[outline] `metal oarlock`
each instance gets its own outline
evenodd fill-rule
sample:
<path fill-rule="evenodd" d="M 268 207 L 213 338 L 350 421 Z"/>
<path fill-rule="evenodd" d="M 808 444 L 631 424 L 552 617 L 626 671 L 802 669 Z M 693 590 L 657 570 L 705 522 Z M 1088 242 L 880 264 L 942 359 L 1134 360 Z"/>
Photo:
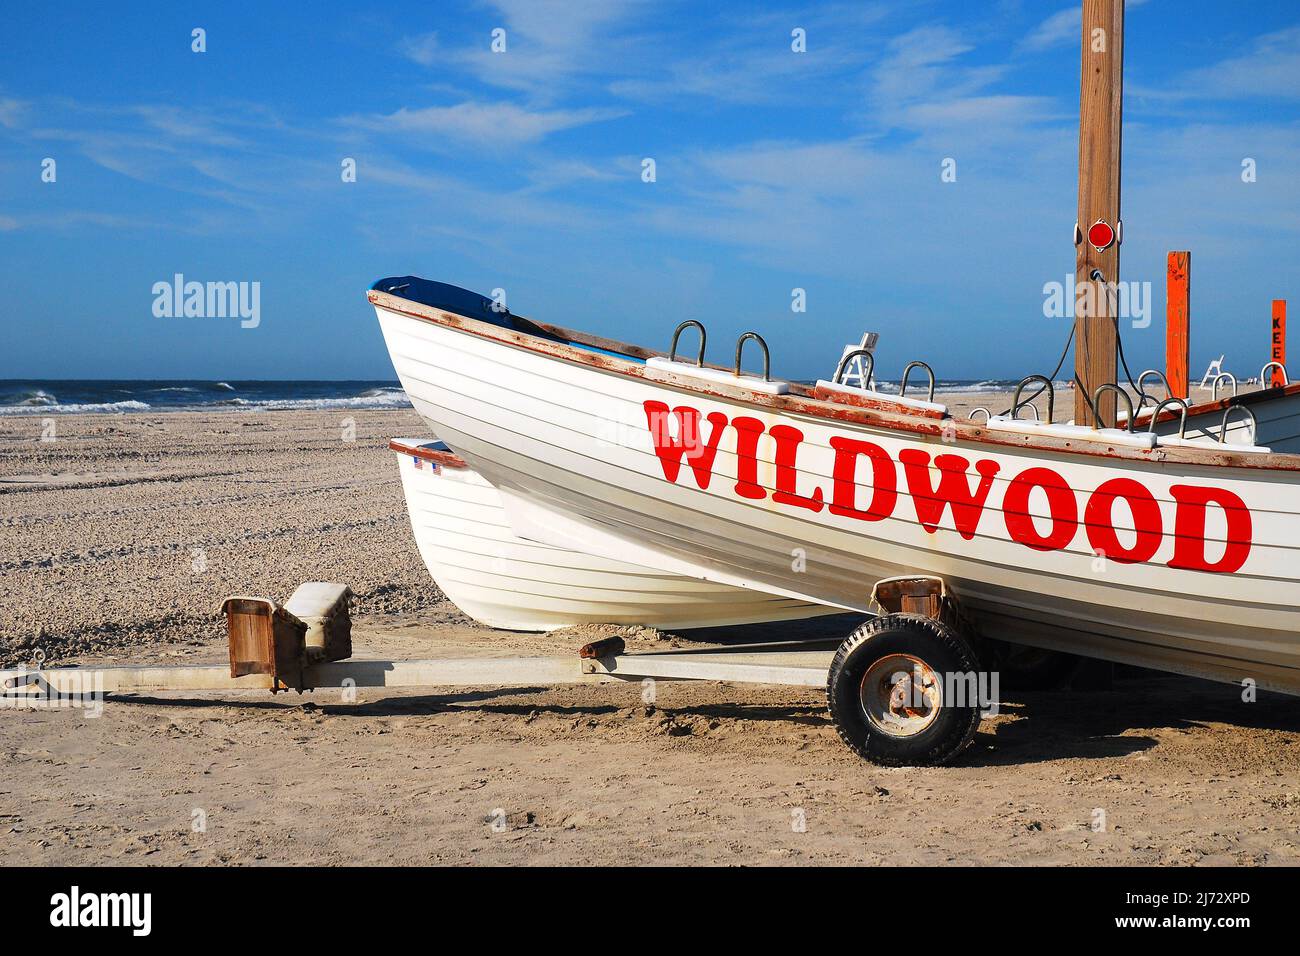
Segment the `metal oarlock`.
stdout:
<path fill-rule="evenodd" d="M 1149 425 L 1148 432 L 1154 433 L 1158 418 L 1166 405 L 1178 405 L 1181 409 L 1181 417 L 1179 435 L 1180 439 L 1185 438 L 1185 433 L 1188 411 L 1188 403 L 1183 399 L 1176 396 L 1170 396 L 1156 405 L 1152 413 Z"/>
<path fill-rule="evenodd" d="M 905 369 L 902 378 L 900 388 L 900 398 L 906 395 L 907 386 L 910 373 L 913 368 L 919 367 L 925 370 L 929 379 L 929 387 L 927 401 L 933 402 L 935 390 L 935 375 L 932 368 L 926 363 L 922 361 L 913 361 L 908 364 Z"/>
<path fill-rule="evenodd" d="M 977 413 L 982 412 L 985 414 L 985 419 L 986 423 L 992 416 L 989 408 L 980 406 L 972 409 L 968 416 L 968 420 L 973 421 Z M 1034 414 L 1037 414 L 1036 409 Z"/>
<path fill-rule="evenodd" d="M 1036 407 L 1032 405 L 1032 399 L 1021 403 L 1021 394 L 1026 385 L 1032 382 L 1041 382 L 1048 394 L 1048 403 L 1047 424 L 1052 424 L 1054 420 L 1054 388 L 1049 378 L 1039 374 L 1026 376 L 1018 385 L 1013 396 L 1013 402 L 1010 414 L 1012 419 L 1017 418 L 1019 409 L 1024 405 L 1033 408 L 1035 415 L 1035 420 L 1039 420 Z"/>
<path fill-rule="evenodd" d="M 1127 423 L 1127 429 L 1131 434 L 1134 430 L 1134 421 L 1135 417 L 1133 401 L 1126 391 L 1114 383 L 1104 383 L 1095 390 L 1091 400 L 1094 421 L 1097 427 L 1101 428 L 1100 398 L 1104 391 L 1113 391 L 1124 400 L 1128 410 Z M 1117 420 L 1115 427 L 1119 427 Z"/>
<path fill-rule="evenodd" d="M 1238 384 L 1234 374 L 1228 372 L 1220 372 L 1212 382 L 1212 400 L 1217 400 L 1219 384 L 1221 380 L 1226 379 L 1230 381 L 1232 385 L 1232 393 L 1234 397 L 1238 394 Z"/>
<path fill-rule="evenodd" d="M 1286 367 L 1282 362 L 1276 361 L 1271 361 L 1262 368 L 1260 375 L 1260 383 L 1263 388 L 1273 387 L 1268 384 L 1269 378 L 1268 374 L 1271 369 L 1277 369 L 1281 371 L 1284 386 L 1289 384 L 1289 378 Z"/>
<path fill-rule="evenodd" d="M 736 346 L 734 366 L 734 373 L 738 378 L 741 374 L 741 362 L 744 344 L 748 340 L 753 340 L 757 342 L 762 351 L 763 359 L 763 380 L 766 382 L 770 381 L 770 355 L 768 347 L 764 339 L 756 331 L 747 331 L 738 338 Z"/>
<path fill-rule="evenodd" d="M 866 374 L 864 380 L 868 389 L 871 385 L 874 377 L 874 354 L 866 348 L 858 348 L 846 354 L 841 360 L 832 381 L 836 384 L 842 384 L 843 375 L 847 368 L 849 362 L 856 357 L 864 357 L 868 362 Z"/>
<path fill-rule="evenodd" d="M 707 335 L 705 328 L 702 323 L 696 320 L 686 320 L 677 327 L 673 334 L 670 351 L 669 360 L 676 361 L 676 353 L 680 335 L 686 328 L 691 327 L 698 329 L 700 341 L 696 362 L 697 367 L 703 367 Z"/>
<path fill-rule="evenodd" d="M 1224 411 L 1220 429 L 1219 442 L 1226 445 L 1226 436 L 1229 417 L 1233 411 L 1240 411 L 1246 415 L 1250 421 L 1252 430 L 1252 441 L 1258 433 L 1258 421 L 1253 411 L 1246 407 L 1241 405 L 1229 405 Z"/>

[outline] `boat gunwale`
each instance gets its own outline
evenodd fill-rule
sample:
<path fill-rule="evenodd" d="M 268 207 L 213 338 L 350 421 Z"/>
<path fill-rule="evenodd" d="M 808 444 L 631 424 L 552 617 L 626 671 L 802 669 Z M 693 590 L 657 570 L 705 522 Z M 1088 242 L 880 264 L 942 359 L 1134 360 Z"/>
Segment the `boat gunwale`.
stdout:
<path fill-rule="evenodd" d="M 953 418 L 939 420 L 901 411 L 897 412 L 821 400 L 806 386 L 791 382 L 788 394 L 773 394 L 748 388 L 740 381 L 736 384 L 700 380 L 657 368 L 650 375 L 645 365 L 633 360 L 665 355 L 659 351 L 552 324 L 529 320 L 532 324 L 567 342 L 555 342 L 377 290 L 366 291 L 369 303 L 390 312 L 598 370 L 668 386 L 708 398 L 724 398 L 774 410 L 790 412 L 830 422 L 841 422 L 927 436 L 949 435 L 974 444 L 1038 451 L 1090 458 L 1118 459 L 1153 464 L 1178 464 L 1239 469 L 1247 471 L 1300 471 L 1300 453 L 1236 453 L 1213 447 L 1166 446 L 1144 449 L 1059 438 L 992 432 L 978 424 Z M 1274 390 L 1233 397 L 1238 401 Z M 604 350 L 593 353 L 568 342 Z M 1283 387 L 1283 394 L 1300 385 Z"/>
<path fill-rule="evenodd" d="M 1195 417 L 1224 411 L 1231 407 L 1250 406 L 1294 395 L 1300 394 L 1300 381 L 1283 386 L 1271 386 L 1242 394 L 1188 404 L 1187 409 L 1187 416 L 1189 420 Z M 1157 424 L 1179 421 L 1182 412 L 1167 408 L 1161 411 Z M 1135 414 L 1135 427 L 1149 427 L 1153 409 Z"/>
<path fill-rule="evenodd" d="M 395 438 L 389 441 L 389 449 L 399 453 L 452 468 L 468 469 L 468 463 L 454 452 L 408 444 Z"/>

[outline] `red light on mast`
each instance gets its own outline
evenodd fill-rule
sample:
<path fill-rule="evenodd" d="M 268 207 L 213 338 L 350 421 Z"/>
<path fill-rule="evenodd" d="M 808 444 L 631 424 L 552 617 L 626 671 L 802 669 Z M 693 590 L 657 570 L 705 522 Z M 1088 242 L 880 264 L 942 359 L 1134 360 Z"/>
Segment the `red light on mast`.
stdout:
<path fill-rule="evenodd" d="M 1098 252 L 1104 251 L 1115 241 L 1115 230 L 1105 221 L 1100 219 L 1088 229 L 1088 240 Z"/>

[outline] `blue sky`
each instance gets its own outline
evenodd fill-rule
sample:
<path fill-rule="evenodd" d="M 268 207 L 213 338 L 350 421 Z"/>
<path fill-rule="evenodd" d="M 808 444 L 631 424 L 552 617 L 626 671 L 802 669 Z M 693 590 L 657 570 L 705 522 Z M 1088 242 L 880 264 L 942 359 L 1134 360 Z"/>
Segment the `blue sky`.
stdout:
<path fill-rule="evenodd" d="M 392 370 L 363 290 L 378 276 L 413 273 L 484 291 L 503 287 L 514 312 L 660 347 L 682 318 L 704 318 L 719 362 L 738 333 L 756 327 L 770 340 L 775 373 L 800 379 L 828 373 L 844 344 L 868 328 L 882 332 L 881 372 L 891 378 L 912 358 L 928 359 L 943 378 L 1014 377 L 1052 369 L 1068 322 L 1042 316 L 1043 284 L 1073 272 L 1079 65 L 1077 3 L 1040 1 L 836 3 L 790 6 L 615 1 L 321 4 L 299 9 L 264 3 L 8 5 L 0 70 L 0 269 L 4 292 L 0 377 L 392 378 Z M 1163 363 L 1165 250 L 1193 250 L 1193 373 L 1222 351 L 1239 371 L 1257 371 L 1266 359 L 1269 299 L 1283 296 L 1300 309 L 1300 4 L 1130 1 L 1127 24 L 1122 277 L 1153 282 L 1153 323 L 1124 333 L 1132 369 Z M 235 319 L 155 318 L 151 286 L 179 272 L 189 279 L 261 282 L 261 325 L 243 330 Z M 793 288 L 806 288 L 807 313 L 790 311 Z M 806 30 L 807 53 L 791 52 L 792 29 Z M 40 181 L 44 158 L 57 160 L 57 182 Z M 206 30 L 207 52 L 191 52 L 193 28 Z M 941 162 L 956 159 L 957 182 L 941 182 Z M 1256 160 L 1257 182 L 1241 182 L 1241 161 Z M 357 182 L 341 181 L 343 159 L 356 159 Z M 506 53 L 490 51 L 493 29 L 505 29 Z M 655 159 L 657 182 L 641 181 L 645 157 Z"/>

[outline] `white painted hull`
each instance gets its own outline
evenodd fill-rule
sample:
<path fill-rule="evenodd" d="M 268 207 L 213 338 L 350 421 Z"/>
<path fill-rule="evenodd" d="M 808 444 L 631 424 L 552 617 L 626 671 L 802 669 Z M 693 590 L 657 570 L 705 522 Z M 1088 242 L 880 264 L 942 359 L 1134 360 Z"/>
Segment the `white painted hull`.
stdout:
<path fill-rule="evenodd" d="M 1287 467 L 1239 467 L 1234 457 L 1197 450 L 1079 454 L 1070 443 L 997 440 L 969 423 L 945 424 L 943 432 L 903 420 L 852 414 L 816 401 L 756 397 L 754 392 L 665 379 L 629 362 L 571 355 L 572 350 L 371 293 L 396 371 L 417 410 L 448 443 L 500 489 L 516 530 L 528 536 L 711 581 L 865 611 L 874 581 L 896 574 L 942 575 L 989 637 L 1225 680 L 1253 679 L 1262 688 L 1300 691 L 1300 473 Z M 1225 574 L 1174 567 L 1175 488 L 1218 488 L 1247 502 L 1252 525 L 1243 566 Z M 1160 532 L 1154 552 L 1133 563 L 1097 558 L 1085 509 L 1098 486 L 1117 477 L 1134 479 L 1150 494 Z M 1068 540 L 1045 551 L 1029 547 L 1010 533 L 1015 509 L 1003 506 L 1012 479 L 1040 467 L 1062 476 L 1080 519 Z M 648 430 L 647 401 L 693 408 L 724 423 L 709 477 L 703 488 L 687 463 L 670 479 Z M 936 482 L 935 457 L 957 455 L 992 474 L 969 534 L 957 529 L 953 507 L 944 507 L 928 528 L 919 520 L 928 496 L 914 493 L 913 475 Z M 783 425 L 800 431 L 797 458 L 785 468 L 786 490 L 827 503 L 841 490 L 834 442 L 861 441 L 884 452 L 889 473 L 873 483 L 865 458 L 848 479 L 850 513 L 776 501 L 779 475 L 771 429 Z M 1149 544 L 1122 502 L 1111 511 L 1114 556 Z M 747 484 L 759 497 L 742 497 L 738 417 L 763 429 Z M 1228 559 L 1226 511 L 1205 508 L 1205 560 Z M 1033 535 L 1046 536 L 1057 530 L 1041 488 L 1022 505 Z M 863 512 L 887 479 L 897 485 L 888 512 L 864 521 Z M 900 463 L 908 455 L 921 461 L 919 472 Z M 701 424 L 701 442 L 712 437 L 709 424 Z"/>
<path fill-rule="evenodd" d="M 521 539 L 512 532 L 496 489 L 470 468 L 449 467 L 399 451 L 397 457 L 415 541 L 428 570 L 445 595 L 467 615 L 488 626 L 510 630 L 543 631 L 585 623 L 643 624 L 667 630 L 796 619 L 828 613 L 825 607 L 753 591 L 710 583 Z"/>

